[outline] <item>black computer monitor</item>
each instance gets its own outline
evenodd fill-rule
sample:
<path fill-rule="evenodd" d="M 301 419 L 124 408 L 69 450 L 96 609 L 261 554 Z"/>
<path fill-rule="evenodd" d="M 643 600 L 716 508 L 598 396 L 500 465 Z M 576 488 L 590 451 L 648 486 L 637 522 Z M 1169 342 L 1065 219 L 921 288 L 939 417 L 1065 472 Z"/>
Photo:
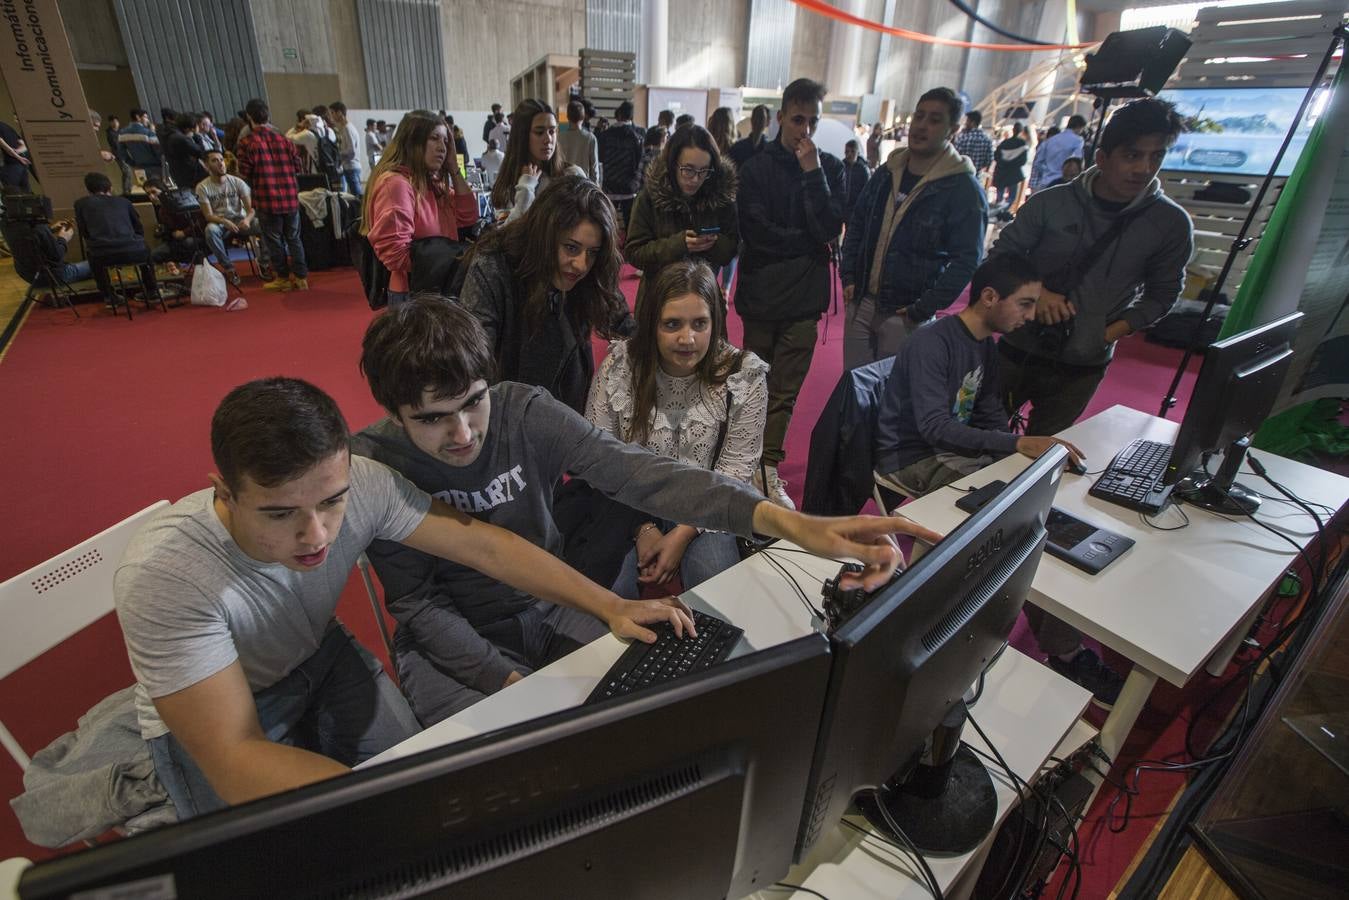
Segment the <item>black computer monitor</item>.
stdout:
<path fill-rule="evenodd" d="M 840 818 L 854 799 L 875 828 L 892 833 L 884 814 L 872 804 L 877 794 L 919 849 L 935 853 L 967 852 L 992 828 L 997 805 L 992 785 L 981 763 L 967 750 L 958 753 L 958 729 L 942 731 L 939 763 L 915 779 L 916 763 L 925 746 L 953 709 L 963 709 L 962 698 L 1006 641 L 1025 600 L 1046 540 L 1045 522 L 1068 454 L 1058 446 L 1032 463 L 996 497 L 947 536 L 890 585 L 874 593 L 853 615 L 832 629 L 833 664 L 796 855 L 802 859 L 826 826 Z M 976 792 L 950 790 L 953 781 Z"/>
<path fill-rule="evenodd" d="M 822 635 L 812 634 L 643 692 L 574 709 L 42 864 L 25 871 L 18 893 L 29 900 L 141 883 L 140 890 L 88 896 L 265 897 L 300 898 L 450 896 L 455 898 L 552 897 L 712 898 L 741 897 L 781 878 L 789 869 L 829 671 L 829 644 Z"/>
<path fill-rule="evenodd" d="M 1177 437 L 1163 481 L 1185 502 L 1215 511 L 1232 514 L 1251 514 L 1259 507 L 1259 495 L 1234 482 L 1253 435 L 1269 415 L 1279 395 L 1292 362 L 1292 344 L 1303 313 L 1296 312 L 1209 345 Z M 1206 472 L 1209 459 L 1215 452 L 1224 454 L 1222 466 L 1214 476 Z"/>

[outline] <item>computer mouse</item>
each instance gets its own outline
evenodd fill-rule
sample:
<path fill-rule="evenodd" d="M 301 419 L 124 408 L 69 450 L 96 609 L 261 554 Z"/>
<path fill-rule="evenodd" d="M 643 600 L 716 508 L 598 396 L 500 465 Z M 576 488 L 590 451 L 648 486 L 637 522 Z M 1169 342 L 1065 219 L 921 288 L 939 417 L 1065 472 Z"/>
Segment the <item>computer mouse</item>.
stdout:
<path fill-rule="evenodd" d="M 1070 459 L 1065 467 L 1065 471 L 1072 474 L 1081 476 L 1086 475 L 1088 471 L 1086 467 L 1083 463 Z"/>

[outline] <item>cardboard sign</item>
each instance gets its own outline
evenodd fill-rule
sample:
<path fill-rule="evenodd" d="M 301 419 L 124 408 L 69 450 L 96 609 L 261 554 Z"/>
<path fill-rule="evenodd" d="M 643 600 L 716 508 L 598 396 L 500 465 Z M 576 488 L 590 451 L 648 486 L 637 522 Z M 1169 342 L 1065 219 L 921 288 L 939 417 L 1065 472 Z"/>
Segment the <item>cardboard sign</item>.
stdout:
<path fill-rule="evenodd" d="M 15 105 L 19 124 L 43 192 L 52 198 L 54 209 L 69 209 L 76 199 L 87 194 L 82 181 L 86 172 L 104 170 L 96 134 L 90 123 L 87 103 L 56 0 L 0 0 L 0 67 Z"/>

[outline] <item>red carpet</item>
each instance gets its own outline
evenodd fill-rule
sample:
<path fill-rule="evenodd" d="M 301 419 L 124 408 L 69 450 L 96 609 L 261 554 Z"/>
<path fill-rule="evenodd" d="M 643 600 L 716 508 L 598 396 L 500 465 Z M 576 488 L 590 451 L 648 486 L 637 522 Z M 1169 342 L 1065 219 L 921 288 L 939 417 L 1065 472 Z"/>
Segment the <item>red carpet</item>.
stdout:
<path fill-rule="evenodd" d="M 207 430 L 216 403 L 232 387 L 251 378 L 277 374 L 302 376 L 335 396 L 355 430 L 380 415 L 357 369 L 360 339 L 370 314 L 352 270 L 312 274 L 310 292 L 292 295 L 267 294 L 247 279 L 249 310 L 236 313 L 184 306 L 167 312 L 138 312 L 132 322 L 83 304 L 79 321 L 66 312 L 36 309 L 15 338 L 0 370 L 0 402 L 8 423 L 0 439 L 0 507 L 7 512 L 0 530 L 0 580 L 10 578 L 160 498 L 174 499 L 205 486 L 212 467 Z M 30 754 L 71 727 L 79 715 L 100 698 L 132 681 L 114 617 L 109 617 L 0 684 L 0 717 Z M 841 371 L 842 317 L 829 316 L 787 440 L 788 456 L 780 470 L 793 496 L 800 499 L 810 431 Z M 1127 341 L 1088 413 L 1119 402 L 1155 414 L 1180 353 L 1136 340 Z M 1173 696 L 1163 689 L 1140 721 L 1138 753 L 1153 757 L 1178 748 L 1185 712 L 1208 688 L 1199 686 Z M 1119 836 L 1101 836 L 1088 843 L 1086 898 L 1105 895 L 1147 835 L 1152 822 L 1144 819 Z M 352 578 L 338 613 L 369 648 L 380 646 L 360 580 Z M 40 858 L 51 854 L 24 841 L 12 812 L 0 814 L 0 858 L 18 855 Z M 1144 781 L 1145 796 L 1135 802 L 1135 816 L 1164 809 L 1177 779 L 1158 775 Z M 18 769 L 6 758 L 0 766 L 0 790 L 8 798 L 22 790 Z M 637 283 L 629 271 L 623 285 L 631 300 Z M 733 315 L 729 330 L 738 341 L 741 325 Z M 1194 377 L 1186 378 L 1182 409 Z"/>

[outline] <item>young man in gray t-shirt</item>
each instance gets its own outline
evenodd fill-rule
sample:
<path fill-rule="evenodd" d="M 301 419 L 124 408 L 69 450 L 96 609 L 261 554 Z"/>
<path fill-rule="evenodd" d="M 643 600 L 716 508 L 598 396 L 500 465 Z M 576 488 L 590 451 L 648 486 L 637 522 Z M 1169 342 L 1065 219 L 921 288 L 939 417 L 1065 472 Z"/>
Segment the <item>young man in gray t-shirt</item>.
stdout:
<path fill-rule="evenodd" d="M 113 577 L 116 606 L 137 683 L 137 712 L 159 776 L 182 818 L 338 775 L 415 733 L 418 723 L 379 665 L 334 618 L 335 607 L 357 556 L 375 539 L 394 541 L 474 568 L 537 596 L 600 617 L 616 635 L 651 641 L 656 635 L 638 623 L 671 622 L 679 634 L 693 627 L 686 607 L 676 600 L 626 601 L 587 580 L 559 560 L 509 532 L 472 518 L 432 498 L 380 463 L 349 456 L 347 427 L 334 401 L 314 386 L 294 379 L 274 378 L 244 384 L 224 398 L 212 421 L 213 487 L 188 496 L 149 521 L 131 542 Z"/>
<path fill-rule="evenodd" d="M 554 492 L 567 472 L 585 481 L 597 492 L 650 515 L 745 536 L 755 533 L 784 537 L 825 556 L 858 558 L 871 564 L 860 582 L 874 588 L 887 581 L 900 559 L 885 535 L 901 531 L 935 541 L 939 537 L 902 519 L 808 517 L 772 504 L 744 483 L 613 438 L 543 390 L 507 381 L 488 387 L 493 367 L 490 343 L 478 319 L 461 306 L 435 298 L 420 298 L 375 318 L 365 335 L 361 365 L 375 398 L 391 415 L 353 437 L 353 450 L 392 466 L 422 489 L 478 519 L 504 527 L 554 555 L 562 555 L 563 538 L 553 513 Z M 540 602 L 538 593 L 399 544 L 377 539 L 368 552 L 384 586 L 387 605 L 400 624 L 395 637 L 400 678 L 418 716 L 428 725 L 459 711 L 602 633 L 588 617 Z"/>

